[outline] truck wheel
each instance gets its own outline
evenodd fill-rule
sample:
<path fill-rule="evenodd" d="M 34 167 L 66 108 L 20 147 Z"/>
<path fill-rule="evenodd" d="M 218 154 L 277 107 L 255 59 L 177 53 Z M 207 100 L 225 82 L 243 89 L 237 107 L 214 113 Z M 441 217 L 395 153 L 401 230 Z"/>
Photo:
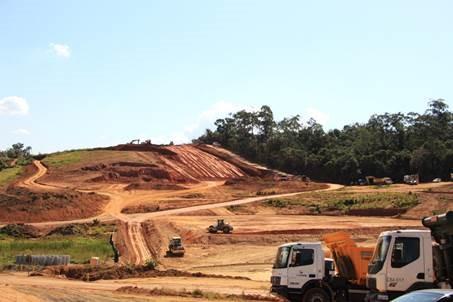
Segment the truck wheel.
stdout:
<path fill-rule="evenodd" d="M 302 302 L 330 302 L 329 296 L 327 294 L 323 289 L 319 288 L 314 288 L 310 289 L 305 293 L 303 297 Z"/>
<path fill-rule="evenodd" d="M 208 229 L 208 232 L 211 233 L 217 233 L 217 230 L 212 226 L 211 225 Z"/>
<path fill-rule="evenodd" d="M 223 230 L 223 233 L 227 234 L 230 233 L 230 229 L 227 227 L 226 226 Z"/>

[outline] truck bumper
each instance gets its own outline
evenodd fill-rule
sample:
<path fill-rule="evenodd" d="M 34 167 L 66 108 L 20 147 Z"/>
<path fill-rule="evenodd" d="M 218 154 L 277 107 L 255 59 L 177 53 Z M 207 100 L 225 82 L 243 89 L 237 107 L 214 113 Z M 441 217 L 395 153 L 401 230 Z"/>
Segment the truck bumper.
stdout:
<path fill-rule="evenodd" d="M 289 292 L 287 287 L 285 286 L 283 286 L 273 285 L 270 290 L 271 293 L 288 299 L 289 297 Z"/>

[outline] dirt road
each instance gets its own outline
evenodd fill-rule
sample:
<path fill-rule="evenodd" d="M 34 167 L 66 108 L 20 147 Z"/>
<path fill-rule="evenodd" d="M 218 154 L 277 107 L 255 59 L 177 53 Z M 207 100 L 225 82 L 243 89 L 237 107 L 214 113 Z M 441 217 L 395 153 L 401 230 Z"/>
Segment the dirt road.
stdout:
<path fill-rule="evenodd" d="M 253 197 L 224 202 L 204 205 L 194 206 L 176 209 L 148 213 L 132 214 L 126 214 L 120 213 L 122 209 L 131 204 L 147 200 L 161 198 L 170 194 L 174 194 L 174 191 L 160 192 L 136 192 L 124 191 L 124 185 L 119 185 L 118 184 L 105 186 L 102 190 L 96 190 L 95 193 L 108 196 L 110 200 L 100 215 L 84 219 L 39 223 L 35 223 L 32 225 L 52 225 L 74 223 L 85 223 L 97 219 L 101 221 L 111 221 L 118 220 L 127 224 L 127 238 L 120 239 L 126 244 L 127 250 L 133 254 L 130 258 L 133 259 L 135 264 L 143 264 L 151 258 L 151 254 L 144 240 L 141 223 L 153 218 L 181 214 L 202 210 L 206 210 L 263 201 L 272 198 L 279 198 L 292 196 L 307 193 L 305 192 L 300 192 Z M 33 163 L 37 169 L 36 173 L 23 181 L 20 185 L 33 189 L 50 189 L 54 190 L 55 186 L 39 183 L 37 181 L 47 173 L 47 168 L 40 162 L 35 160 Z M 179 192 L 187 194 L 194 191 L 207 190 L 224 183 L 221 181 L 206 181 Z M 316 191 L 323 191 L 336 190 L 342 188 L 342 185 L 333 184 L 329 184 L 329 188 Z M 90 192 L 85 190 L 79 190 L 82 192 Z"/>
<path fill-rule="evenodd" d="M 24 180 L 20 183 L 18 185 L 32 189 L 43 190 L 53 190 L 57 189 L 57 187 L 49 185 L 38 183 L 37 180 L 42 177 L 47 173 L 47 168 L 39 161 L 34 159 L 33 164 L 37 170 L 35 174 L 32 175 L 28 178 Z"/>
<path fill-rule="evenodd" d="M 138 221 L 142 222 L 149 219 L 157 217 L 177 215 L 187 213 L 204 210 L 208 210 L 217 208 L 221 208 L 230 206 L 241 205 L 254 202 L 263 201 L 273 198 L 281 198 L 304 194 L 309 193 L 335 190 L 339 189 L 343 187 L 342 185 L 334 184 L 328 184 L 329 188 L 319 190 L 290 193 L 270 195 L 257 197 L 252 197 L 230 201 L 212 204 L 201 205 L 169 210 L 148 213 L 132 214 L 128 215 L 129 219 L 133 221 Z"/>
<path fill-rule="evenodd" d="M 375 244 L 375 232 L 391 227 L 404 228 L 419 227 L 419 221 L 377 217 L 320 216 L 260 214 L 261 215 L 233 215 L 226 207 L 309 193 L 314 191 L 251 197 L 212 204 L 200 205 L 148 213 L 126 214 L 120 212 L 127 206 L 173 196 L 176 191 L 126 191 L 123 184 L 105 184 L 92 191 L 109 197 L 110 200 L 100 215 L 86 219 L 40 223 L 34 225 L 51 225 L 90 222 L 95 218 L 104 221 L 121 221 L 121 232 L 116 232 L 130 254 L 124 259 L 124 263 L 142 264 L 161 252 L 153 246 L 165 247 L 166 242 L 161 241 L 175 234 L 182 235 L 186 248 L 185 258 L 161 258 L 160 267 L 195 272 L 213 273 L 228 276 L 244 276 L 254 280 L 240 280 L 216 278 L 194 278 L 172 277 L 98 281 L 91 283 L 43 277 L 29 278 L 24 274 L 18 273 L 8 274 L 0 273 L 0 291 L 4 288 L 9 298 L 14 297 L 20 301 L 46 301 L 52 297 L 45 296 L 50 292 L 63 300 L 67 297 L 78 297 L 84 301 L 146 301 L 130 297 L 123 300 L 114 292 L 117 288 L 130 285 L 146 288 L 167 288 L 175 290 L 185 289 L 190 290 L 200 289 L 206 291 L 229 294 L 234 293 L 242 293 L 268 295 L 268 282 L 276 247 L 283 242 L 306 240 L 310 241 L 319 240 L 319 234 L 331 230 L 348 230 L 356 234 L 356 239 L 363 244 L 371 245 Z M 202 212 L 215 209 L 215 215 L 223 215 L 234 225 L 236 232 L 228 235 L 214 235 L 206 233 L 206 226 L 215 221 L 216 217 L 207 215 Z M 55 189 L 53 185 L 39 182 L 41 177 L 47 173 L 47 168 L 38 161 L 34 163 L 38 171 L 20 184 L 31 189 L 48 190 Z M 184 190 L 178 190 L 177 194 L 184 194 L 214 189 L 222 185 L 223 181 L 203 181 Z M 152 297 L 151 301 L 187 301 L 184 299 L 172 299 L 168 297 Z M 341 185 L 330 184 L 329 188 L 318 191 L 342 189 Z M 376 188 L 356 188 L 362 192 L 377 192 Z M 417 188 L 395 185 L 395 191 Z M 150 225 L 155 226 L 156 232 L 148 232 Z M 158 243 L 148 242 L 151 237 L 156 239 Z M 42 299 L 33 300 L 35 295 Z M 392 190 L 392 187 L 378 190 Z M 427 189 L 422 185 L 419 189 Z"/>
<path fill-rule="evenodd" d="M 149 289 L 158 288 L 164 288 L 174 290 L 179 290 L 183 288 L 192 291 L 198 289 L 207 292 L 212 292 L 228 294 L 257 294 L 265 296 L 269 295 L 269 287 L 268 282 L 245 280 L 239 280 L 216 278 L 194 278 L 172 277 L 148 278 L 117 280 L 101 280 L 94 282 L 87 282 L 46 277 L 32 278 L 28 277 L 26 273 L 0 273 L 0 290 L 15 288 L 19 289 L 26 287 L 25 293 L 18 292 L 14 295 L 11 290 L 8 298 L 18 298 L 17 301 L 53 301 L 56 296 L 54 292 L 65 291 L 69 291 L 73 297 L 75 291 L 82 292 L 90 296 L 94 294 L 110 296 L 111 300 L 105 298 L 105 301 L 118 301 L 112 298 L 118 298 L 117 293 L 112 296 L 112 292 L 123 286 L 136 286 Z M 177 297 L 170 299 L 167 297 L 152 297 L 151 301 L 186 301 Z M 39 293 L 38 297 L 45 297 L 41 300 L 32 296 L 34 288 L 44 289 L 47 295 L 43 295 Z M 61 301 L 88 301 L 82 296 L 78 299 L 61 299 Z M 2 300 L 3 295 L 0 295 L 0 301 L 15 301 L 14 299 Z M 98 298 L 89 301 L 104 301 Z M 124 301 L 130 301 L 130 295 L 128 299 L 124 299 Z M 205 301 L 198 298 L 196 301 Z"/>

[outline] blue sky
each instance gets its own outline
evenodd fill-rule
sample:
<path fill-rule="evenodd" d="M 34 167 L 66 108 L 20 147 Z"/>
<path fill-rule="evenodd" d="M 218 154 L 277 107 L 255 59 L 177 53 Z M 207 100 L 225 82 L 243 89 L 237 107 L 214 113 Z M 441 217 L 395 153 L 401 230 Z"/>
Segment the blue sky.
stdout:
<path fill-rule="evenodd" d="M 328 129 L 357 121 L 365 122 L 372 113 L 424 111 L 430 99 L 445 98 L 451 106 L 453 98 L 453 22 L 451 16 L 453 1 L 269 1 L 260 0 L 200 1 L 38 1 L 0 0 L 0 150 L 19 140 L 31 146 L 35 152 L 47 152 L 74 148 L 111 145 L 137 138 L 150 138 L 155 142 L 184 142 L 196 137 L 217 118 L 237 109 L 258 108 L 263 104 L 270 105 L 277 118 L 299 114 L 305 117 L 314 116 Z"/>

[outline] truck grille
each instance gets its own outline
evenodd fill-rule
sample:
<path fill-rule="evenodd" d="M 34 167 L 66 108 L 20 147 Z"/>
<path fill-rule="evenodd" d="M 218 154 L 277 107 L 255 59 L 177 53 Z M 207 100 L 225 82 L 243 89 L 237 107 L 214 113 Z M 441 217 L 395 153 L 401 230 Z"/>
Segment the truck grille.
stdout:
<path fill-rule="evenodd" d="M 274 285 L 278 285 L 276 286 L 280 285 L 281 279 L 281 277 L 279 276 L 272 276 L 271 279 L 271 284 Z"/>

